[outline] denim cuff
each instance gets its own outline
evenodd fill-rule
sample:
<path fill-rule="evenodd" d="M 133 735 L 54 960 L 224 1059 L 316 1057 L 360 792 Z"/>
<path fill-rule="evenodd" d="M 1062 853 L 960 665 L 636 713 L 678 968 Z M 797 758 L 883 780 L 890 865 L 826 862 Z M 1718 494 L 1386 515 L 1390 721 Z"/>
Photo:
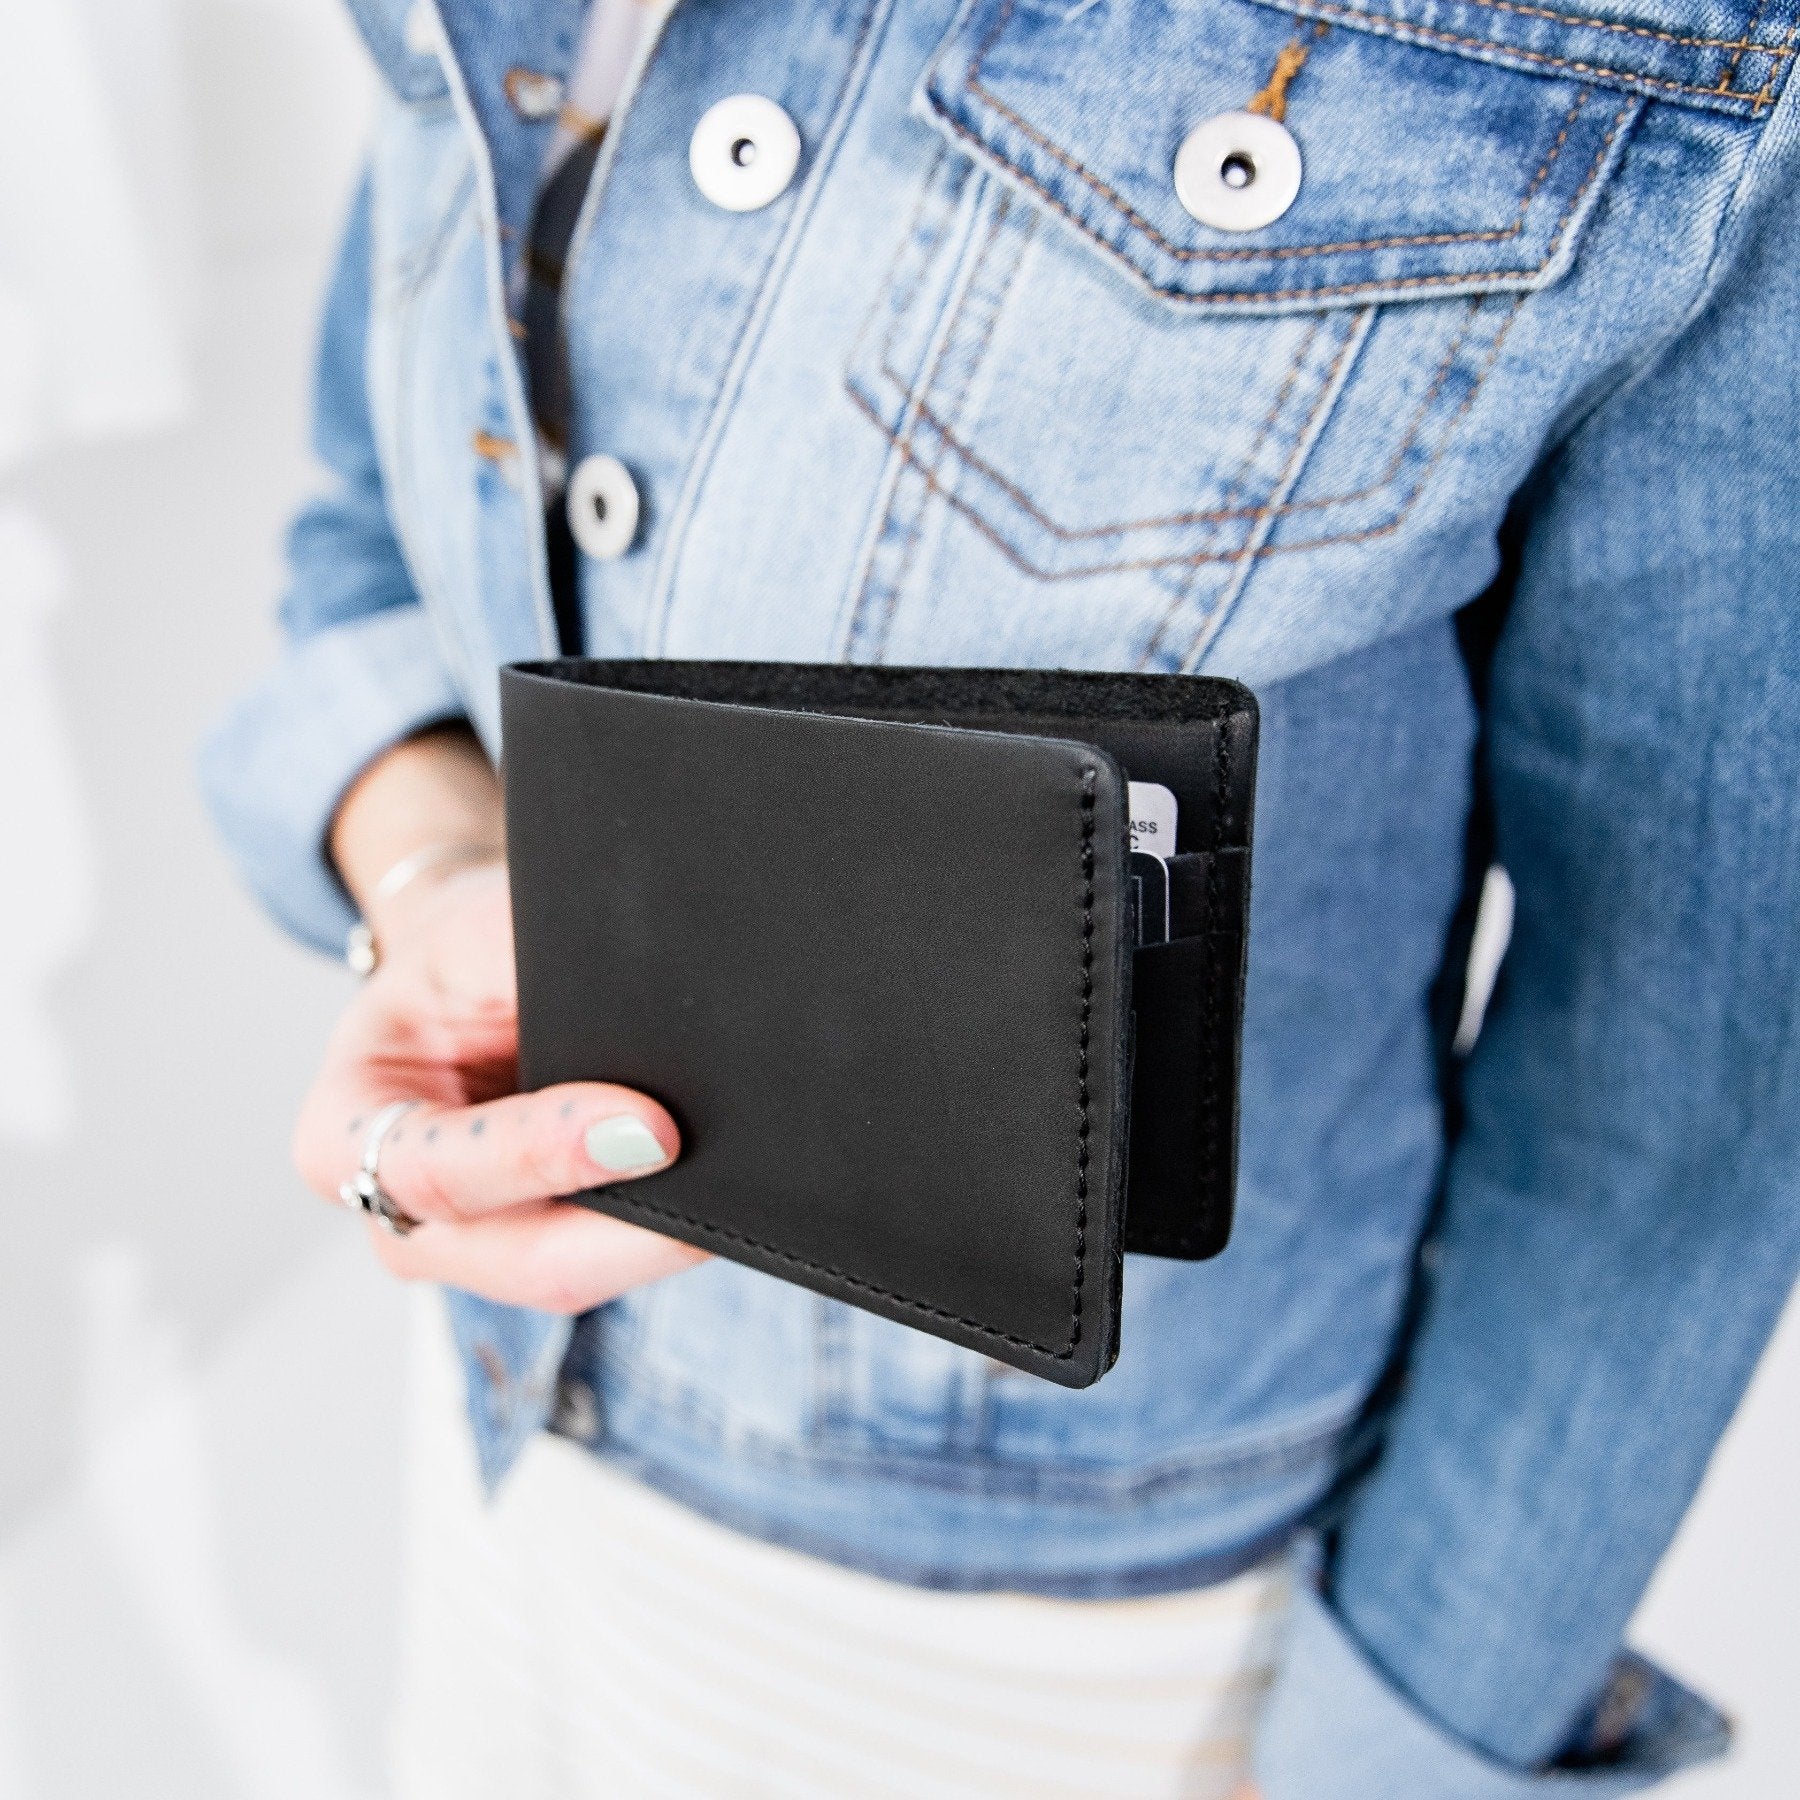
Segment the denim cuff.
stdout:
<path fill-rule="evenodd" d="M 340 954 L 357 914 L 325 855 L 326 837 L 339 800 L 359 772 L 383 750 L 423 727 L 466 712 L 420 604 L 407 601 L 289 643 L 278 663 L 218 724 L 200 749 L 199 774 L 203 791 L 239 872 L 280 923 L 303 942 Z"/>
<path fill-rule="evenodd" d="M 1567 1794 L 1574 1800 L 1600 1800 L 1642 1791 L 1692 1763 L 1721 1754 L 1729 1743 L 1729 1727 L 1714 1707 L 1641 1659 L 1628 1654 L 1619 1671 L 1635 1692 L 1631 1722 L 1603 1760 L 1533 1772 L 1503 1765 L 1445 1734 L 1378 1674 L 1310 1583 L 1298 1589 L 1283 1663 L 1263 1714 L 1253 1763 L 1264 1800 L 1512 1800 Z"/>
<path fill-rule="evenodd" d="M 445 1292 L 450 1325 L 464 1372 L 466 1409 L 484 1489 L 491 1498 L 532 1437 L 550 1421 L 556 1409 L 558 1376 L 577 1323 L 571 1318 L 503 1304 L 449 1288 Z"/>

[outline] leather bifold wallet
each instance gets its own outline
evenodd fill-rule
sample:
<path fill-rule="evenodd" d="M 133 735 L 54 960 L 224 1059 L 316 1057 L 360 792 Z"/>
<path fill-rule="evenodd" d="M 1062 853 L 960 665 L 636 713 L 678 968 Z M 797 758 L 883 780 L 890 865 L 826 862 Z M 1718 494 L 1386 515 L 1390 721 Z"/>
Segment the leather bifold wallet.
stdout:
<path fill-rule="evenodd" d="M 1117 1357 L 1123 1252 L 1201 1259 L 1223 1248 L 1231 1219 L 1257 715 L 1250 692 L 1229 680 L 1121 674 L 573 659 L 513 666 L 502 672 L 504 777 L 519 989 L 521 1087 L 604 1079 L 642 1089 L 667 1105 L 683 1130 L 683 1156 L 666 1171 L 575 1196 L 589 1205 L 1075 1388 L 1093 1384 Z"/>

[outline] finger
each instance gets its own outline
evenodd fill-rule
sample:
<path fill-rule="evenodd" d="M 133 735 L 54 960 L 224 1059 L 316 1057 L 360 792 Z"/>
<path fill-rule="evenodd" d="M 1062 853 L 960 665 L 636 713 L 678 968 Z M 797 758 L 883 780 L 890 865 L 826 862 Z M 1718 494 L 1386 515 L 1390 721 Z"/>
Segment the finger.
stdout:
<path fill-rule="evenodd" d="M 422 1108 L 402 1119 L 385 1135 L 379 1161 L 379 1182 L 405 1213 L 424 1220 L 467 1220 L 655 1172 L 674 1160 L 680 1149 L 679 1130 L 665 1109 L 645 1095 L 609 1083 L 571 1083 L 471 1106 Z"/>
<path fill-rule="evenodd" d="M 501 1303 L 572 1315 L 597 1307 L 625 1292 L 705 1260 L 706 1252 L 623 1221 L 568 1203 L 553 1202 L 463 1223 L 430 1223 L 400 1238 L 371 1224 L 371 1236 L 382 1262 L 397 1276 L 456 1287 Z"/>

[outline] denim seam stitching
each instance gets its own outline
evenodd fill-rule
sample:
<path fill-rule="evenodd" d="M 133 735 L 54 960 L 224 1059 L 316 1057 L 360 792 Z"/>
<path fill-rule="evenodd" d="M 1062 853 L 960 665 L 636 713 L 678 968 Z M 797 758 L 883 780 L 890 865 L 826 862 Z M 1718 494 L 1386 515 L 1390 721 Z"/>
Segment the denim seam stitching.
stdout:
<path fill-rule="evenodd" d="M 757 272 L 738 319 L 720 385 L 669 522 L 672 528 L 685 510 L 689 522 L 716 460 L 722 424 L 744 380 L 743 360 L 750 354 L 750 344 L 768 329 L 764 304 L 772 289 L 788 278 L 798 237 L 808 218 L 806 203 L 816 198 L 827 165 L 841 152 L 846 111 L 854 108 L 867 88 L 870 71 L 864 60 L 878 26 L 885 33 L 896 0 L 869 0 L 849 49 L 844 72 L 822 132 L 821 149 L 829 148 L 829 158 L 814 161 L 802 172 L 795 216 L 784 225 Z M 669 627 L 687 541 L 671 535 L 667 550 L 652 571 L 648 596 L 639 629 L 644 654 L 654 656 Z M 663 49 L 664 40 L 659 34 L 653 53 Z"/>
<path fill-rule="evenodd" d="M 1651 27 L 1561 12 L 1557 10 L 1521 4 L 1516 0 L 1461 0 L 1462 4 L 1478 6 L 1491 10 L 1544 20 L 1572 27 L 1590 28 L 1641 37 L 1681 47 L 1744 51 L 1758 50 L 1775 57 L 1786 57 L 1793 54 L 1791 48 L 1764 43 L 1747 35 L 1754 31 L 1765 5 L 1757 4 L 1744 28 L 1745 36 L 1737 39 L 1702 37 L 1670 33 Z M 1392 16 L 1370 12 L 1370 16 L 1386 18 Z"/>
<path fill-rule="evenodd" d="M 1305 1528 L 1296 1515 L 1237 1547 L 1182 1557 L 1172 1563 L 1098 1571 L 1036 1571 L 986 1562 L 956 1566 L 853 1549 L 822 1531 L 777 1520 L 719 1498 L 717 1492 L 630 1448 L 607 1448 L 599 1454 L 700 1513 L 737 1530 L 906 1585 L 933 1590 L 964 1591 L 1008 1590 L 1084 1599 L 1183 1591 L 1227 1580 L 1276 1555 Z"/>
<path fill-rule="evenodd" d="M 848 653 L 855 653 L 868 633 L 868 614 L 879 605 L 884 615 L 872 641 L 876 648 L 870 660 L 880 662 L 900 584 L 909 570 L 919 531 L 911 531 L 901 568 L 891 579 L 880 579 L 881 539 L 895 519 L 901 487 L 907 473 L 923 467 L 923 460 L 911 444 L 923 403 L 917 396 L 930 384 L 948 349 L 971 287 L 977 280 L 999 224 L 997 218 L 989 218 L 987 234 L 969 266 L 968 279 L 958 288 L 958 275 L 968 261 L 966 247 L 954 264 L 947 292 L 940 301 L 940 316 L 930 325 L 915 375 L 909 380 L 893 377 L 903 397 L 900 435 L 889 434 L 892 449 L 902 464 L 884 500 L 875 538 L 853 605 L 844 640 Z M 932 240 L 918 241 L 935 173 L 951 153 L 947 145 L 940 145 L 910 222 L 852 349 L 852 364 L 862 361 L 862 347 L 872 333 L 886 287 L 891 284 L 908 249 L 919 250 L 917 270 L 909 273 L 907 291 L 893 308 L 880 352 L 871 354 L 881 369 L 888 369 L 901 325 L 924 291 L 936 247 Z M 957 184 L 933 237 L 956 237 L 955 219 L 966 199 L 966 183 Z M 846 368 L 846 383 L 853 379 L 852 369 Z"/>
<path fill-rule="evenodd" d="M 1734 91 L 1737 74 L 1747 50 L 1757 48 L 1774 58 L 1791 54 L 1791 50 L 1784 45 L 1780 50 L 1751 43 L 1741 43 L 1730 46 L 1734 53 L 1730 62 L 1721 75 L 1717 91 L 1725 95 Z M 1744 28 L 1746 37 L 1756 29 L 1767 7 L 1767 0 L 1756 0 Z"/>
<path fill-rule="evenodd" d="M 892 349 L 900 328 L 898 318 L 891 325 L 876 361 L 878 371 L 903 398 L 908 424 L 903 437 L 881 423 L 858 390 L 854 369 L 847 370 L 845 385 L 861 408 L 884 432 L 916 475 L 927 471 L 924 457 L 915 451 L 917 422 L 927 421 L 953 455 L 995 483 L 1058 539 L 1068 541 L 1109 536 L 1122 532 L 1160 527 L 1219 523 L 1260 516 L 1255 508 L 1224 508 L 1089 528 L 1065 528 L 1053 521 L 1023 491 L 960 439 L 916 386 L 893 367 Z M 1227 500 L 1241 490 L 1290 393 L 1326 315 L 1313 317 L 1257 434 L 1225 492 Z M 1404 439 L 1382 479 L 1365 493 L 1323 499 L 1306 504 L 1320 507 L 1365 497 L 1391 481 L 1421 427 L 1428 406 L 1468 328 L 1465 324 Z M 890 585 L 887 616 L 876 642 L 875 660 L 881 659 L 899 590 L 910 568 L 921 534 L 914 529 L 901 568 Z M 922 197 L 901 246 L 888 268 L 884 289 L 893 282 L 905 248 L 911 243 L 925 206 Z M 992 308 L 972 365 L 977 369 L 984 360 L 1003 306 L 997 303 Z M 1002 220 L 1010 213 L 1005 190 L 978 258 L 978 264 L 987 258 Z M 1184 569 L 1176 604 L 1188 597 L 1196 564 L 1190 560 L 1178 566 Z M 923 274 L 909 282 L 908 306 L 923 286 Z M 923 481 L 926 493 L 947 493 L 941 482 Z M 858 337 L 865 337 L 873 323 L 873 310 Z M 1035 216 L 1028 221 L 1027 231 L 1035 230 Z"/>
<path fill-rule="evenodd" d="M 1174 566 L 1190 562 L 1208 563 L 1234 560 L 1243 549 L 1138 559 L 1067 570 L 1046 569 L 1033 562 L 967 500 L 941 482 L 932 469 L 915 460 L 922 481 L 979 529 L 1021 572 L 1040 580 L 1082 579 L 1100 575 Z M 852 402 L 905 455 L 910 455 L 893 429 L 881 418 L 859 390 L 847 389 Z M 1321 399 L 1331 391 L 1332 380 L 1353 337 L 1342 345 L 1321 390 Z M 1296 444 L 1306 440 L 1304 426 Z"/>
<path fill-rule="evenodd" d="M 980 70 L 1011 14 L 1016 0 L 1006 0 L 996 26 L 970 63 L 965 78 L 967 88 L 1111 204 L 1163 252 L 1183 262 L 1276 261 L 1380 249 L 1508 241 L 1522 233 L 1530 205 L 1560 155 L 1589 90 L 1579 90 L 1547 154 L 1524 191 L 1516 221 L 1509 227 L 1466 232 L 1392 236 L 1324 244 L 1267 248 L 1211 249 L 1184 247 L 1167 238 L 1110 185 L 1013 110 L 980 80 Z"/>
<path fill-rule="evenodd" d="M 1431 474 L 1449 447 L 1462 420 L 1471 409 L 1487 378 L 1498 362 L 1501 350 L 1523 307 L 1525 296 L 1520 296 L 1498 330 L 1479 374 L 1456 412 L 1447 423 L 1438 447 L 1419 475 L 1398 511 L 1391 519 L 1360 531 L 1314 539 L 1292 544 L 1263 544 L 1253 553 L 1256 559 L 1285 554 L 1371 541 L 1391 534 L 1403 524 L 1420 497 Z"/>
<path fill-rule="evenodd" d="M 924 399 L 916 401 L 918 414 L 928 420 L 957 456 L 990 480 L 1033 517 L 1035 522 L 1059 541 L 1071 542 L 1108 537 L 1123 532 L 1264 519 L 1355 504 L 1373 497 L 1395 481 L 1402 463 L 1419 438 L 1429 413 L 1473 327 L 1485 297 L 1472 299 L 1463 325 L 1454 336 L 1414 414 L 1407 433 L 1390 458 L 1389 465 L 1377 479 L 1359 489 L 1270 507 L 1241 506 L 1127 520 L 1103 526 L 1063 527 L 1042 510 L 1028 494 L 964 441 L 958 438 Z M 1309 335 L 1283 381 L 1283 391 L 1291 386 L 1312 343 Z M 906 395 L 909 385 L 889 368 L 882 371 Z M 1268 420 L 1251 453 L 1259 453 L 1272 421 Z M 1158 566 L 1192 559 L 1172 556 L 1144 566 Z M 1240 485 L 1246 474 L 1242 469 L 1237 479 Z"/>
<path fill-rule="evenodd" d="M 941 323 L 942 340 L 937 353 L 918 374 L 920 388 L 929 386 L 953 338 L 971 289 L 977 282 L 1007 209 L 1000 205 L 989 222 L 987 234 L 978 251 L 968 284 L 955 296 L 953 313 Z M 903 586 L 910 573 L 921 533 L 922 520 L 915 518 L 898 568 L 887 581 L 881 617 L 872 640 L 872 661 L 882 661 Z M 908 466 L 916 469 L 921 466 L 913 447 L 923 400 L 909 393 L 907 406 L 903 413 L 904 437 L 895 440 L 894 449 Z M 897 311 L 884 342 L 881 363 L 886 370 L 900 323 Z M 883 529 L 894 519 L 899 487 L 897 480 L 883 520 Z M 867 581 L 855 615 L 860 620 L 869 597 Z M 913 299 L 925 279 L 923 261 Z M 870 576 L 874 576 L 874 565 L 871 561 Z"/>
<path fill-rule="evenodd" d="M 1321 382 L 1317 398 L 1290 447 L 1287 462 L 1272 488 L 1275 493 L 1288 491 L 1308 446 L 1315 440 L 1314 426 L 1320 422 L 1321 409 L 1335 404 L 1338 374 L 1353 346 L 1360 346 L 1363 338 L 1354 328 L 1346 334 Z M 1185 591 L 1165 608 L 1139 661 L 1139 669 L 1146 668 L 1161 648 L 1187 599 Z M 1256 533 L 1278 509 L 1267 507 L 1246 533 L 1243 542 L 1230 551 L 1209 553 L 1204 560 L 1215 562 L 1235 562 L 1244 556 Z M 1195 642 L 1205 633 L 1207 621 L 1214 616 L 1219 595 L 1214 596 L 1215 604 L 1202 610 Z"/>
<path fill-rule="evenodd" d="M 1329 315 L 1323 312 L 1313 315 L 1271 404 L 1229 482 L 1221 492 L 1217 519 L 1179 519 L 1178 523 L 1203 523 L 1211 527 L 1206 534 L 1209 540 L 1216 537 L 1216 526 L 1231 516 L 1231 505 L 1248 484 L 1264 444 L 1270 440 L 1319 333 Z M 1191 562 L 1179 568 L 1171 603 L 1175 608 L 1188 604 L 1201 565 Z"/>
<path fill-rule="evenodd" d="M 468 209 L 475 190 L 475 177 L 473 169 L 465 168 L 457 176 L 443 211 L 424 238 L 391 264 L 397 299 L 412 301 L 436 273 Z"/>
<path fill-rule="evenodd" d="M 887 362 L 903 316 L 912 310 L 924 285 L 931 252 L 931 241 L 924 233 L 925 214 L 936 196 L 934 189 L 951 150 L 940 142 L 922 177 L 919 196 L 857 334 L 851 361 L 859 360 L 863 344 L 873 337 L 884 299 L 889 301 L 894 316 L 882 344 L 881 361 Z M 908 272 L 904 289 L 898 286 L 901 268 L 912 251 L 919 251 L 917 270 Z M 946 217 L 953 213 L 960 196 L 960 189 L 947 197 Z M 933 236 L 941 232 L 942 226 L 933 226 Z"/>
<path fill-rule="evenodd" d="M 434 590 L 441 598 L 445 584 L 435 579 L 439 572 L 424 551 L 412 500 L 417 464 L 417 436 L 410 408 L 401 403 L 394 408 L 392 432 L 392 482 L 384 481 L 384 491 L 398 549 L 422 610 L 452 659 L 465 648 L 455 627 L 453 608 L 442 608 L 447 622 L 438 624 L 439 609 L 428 602 Z M 422 330 L 420 310 L 425 287 L 443 263 L 470 213 L 476 185 L 472 170 L 458 178 L 451 205 L 419 252 L 422 260 L 399 285 L 390 315 L 394 347 L 392 389 L 399 397 L 411 393 Z"/>
<path fill-rule="evenodd" d="M 911 530 L 901 561 L 889 584 L 880 624 L 873 641 L 873 661 L 883 661 L 904 587 L 910 575 L 923 532 L 921 520 Z M 958 297 L 956 312 L 945 326 L 944 348 L 949 348 L 971 295 L 979 284 L 1003 225 L 1011 213 L 1012 195 L 1002 190 L 969 281 Z M 986 356 L 1004 304 L 1003 292 L 991 304 L 963 390 L 963 398 Z M 898 447 L 904 459 L 909 461 L 920 418 L 930 411 L 922 392 L 908 397 L 911 403 L 906 444 Z M 880 368 L 906 392 L 906 385 L 891 371 L 890 356 L 899 325 L 897 319 L 884 345 Z M 927 391 L 944 359 L 940 354 L 931 370 L 923 372 L 921 386 Z M 950 441 L 932 411 L 931 422 Z M 887 517 L 893 518 L 894 506 L 891 498 Z"/>
<path fill-rule="evenodd" d="M 1764 45 L 1746 46 L 1773 58 L 1771 72 L 1761 88 L 1753 92 L 1735 91 L 1674 81 L 1608 65 L 1588 62 L 1524 48 L 1499 39 L 1470 37 L 1412 23 L 1384 13 L 1370 12 L 1324 0 L 1296 0 L 1308 16 L 1328 18 L 1370 31 L 1374 35 L 1388 35 L 1403 40 L 1411 38 L 1510 57 L 1572 73 L 1702 99 L 1734 98 L 1758 113 L 1771 105 L 1781 73 L 1781 56 L 1792 55 L 1791 49 L 1776 50 Z"/>
<path fill-rule="evenodd" d="M 956 183 L 946 198 L 935 193 L 939 175 L 952 151 L 941 139 L 921 181 L 917 201 L 854 337 L 843 376 L 846 389 L 857 379 L 856 371 L 867 357 L 884 370 L 890 369 L 894 342 L 923 291 L 937 238 L 950 228 L 962 196 L 962 183 Z M 877 587 L 886 584 L 890 596 L 910 566 L 910 551 L 917 539 L 917 523 L 901 571 L 887 584 L 878 583 L 877 569 L 881 559 L 881 539 L 894 519 L 901 480 L 915 465 L 901 453 L 902 470 L 896 473 L 878 522 L 871 521 L 863 530 L 873 533 L 841 635 L 843 654 L 855 658 Z M 926 233 L 924 219 L 936 198 L 945 198 L 941 219 Z M 914 381 L 893 377 L 903 397 L 903 416 L 913 401 Z M 888 327 L 878 352 L 872 346 L 884 303 L 889 313 Z M 899 276 L 910 255 L 914 261 L 901 287 Z M 935 325 L 927 339 L 927 348 L 939 329 Z"/>
<path fill-rule="evenodd" d="M 1126 1470 L 1057 1465 L 1028 1454 L 993 1452 L 949 1458 L 879 1445 L 859 1446 L 795 1441 L 733 1415 L 681 1374 L 643 1359 L 613 1363 L 608 1360 L 622 1382 L 640 1389 L 639 1402 L 654 1409 L 657 1423 L 700 1434 L 711 1444 L 728 1444 L 747 1460 L 778 1470 L 803 1468 L 833 1477 L 897 1481 L 939 1492 L 962 1494 L 1053 1490 L 1054 1497 L 1071 1504 L 1116 1506 L 1185 1490 L 1237 1490 L 1293 1479 L 1333 1456 L 1357 1416 L 1358 1403 L 1322 1409 L 1299 1426 L 1286 1427 L 1246 1445 L 1174 1455 Z"/>
<path fill-rule="evenodd" d="M 927 486 L 961 514 L 1027 576 L 1044 581 L 1079 579 L 1192 563 L 1205 564 L 1234 561 L 1245 552 L 1241 549 L 1144 558 L 1067 570 L 1047 569 L 1032 561 L 968 501 L 942 483 L 931 469 L 909 456 Z M 1393 518 L 1359 532 L 1338 534 L 1291 544 L 1261 544 L 1251 553 L 1255 559 L 1367 541 L 1390 534 L 1408 517 L 1463 417 L 1467 414 L 1498 359 L 1499 352 L 1527 297 L 1520 294 L 1496 335 L 1471 390 L 1445 427 L 1444 435 Z M 845 389 L 852 402 L 889 441 L 898 444 L 897 435 L 856 388 Z M 1326 378 L 1321 397 L 1331 391 L 1332 380 L 1352 339 L 1346 341 Z M 1165 616 L 1145 653 L 1145 661 L 1154 654 L 1170 619 Z M 1284 507 L 1264 508 L 1256 520 L 1285 517 Z"/>
<path fill-rule="evenodd" d="M 1242 302 L 1263 304 L 1291 299 L 1321 299 L 1461 284 L 1512 277 L 1534 278 L 1552 261 L 1568 222 L 1603 166 L 1620 126 L 1638 107 L 1635 98 L 1615 118 L 1600 145 L 1596 159 L 1565 210 L 1543 259 L 1531 268 L 1447 272 L 1433 275 L 1376 279 L 1355 283 L 1270 290 L 1195 293 L 1152 281 L 1144 272 L 1131 265 L 1148 290 L 1174 303 L 1197 306 Z M 1026 172 L 997 155 L 987 143 L 951 117 L 941 115 L 951 133 L 991 155 L 1082 235 L 1106 253 L 1123 257 L 1122 253 Z"/>

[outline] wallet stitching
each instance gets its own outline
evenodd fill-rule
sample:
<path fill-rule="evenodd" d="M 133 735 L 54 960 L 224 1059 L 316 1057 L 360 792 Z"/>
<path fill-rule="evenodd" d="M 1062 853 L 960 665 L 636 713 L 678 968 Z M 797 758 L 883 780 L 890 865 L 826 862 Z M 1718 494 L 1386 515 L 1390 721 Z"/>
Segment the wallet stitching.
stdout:
<path fill-rule="evenodd" d="M 897 1292 L 726 1227 L 634 1197 L 607 1195 L 609 1204 L 689 1227 L 704 1238 L 725 1240 L 931 1318 L 958 1325 L 982 1337 L 1060 1360 L 1071 1360 L 1080 1340 L 1087 1240 L 1090 1095 L 1088 1077 L 1093 984 L 1095 771 L 1091 766 L 1083 769 L 1079 807 L 1082 833 L 1081 864 L 1083 887 L 1080 1000 L 1077 1026 L 1078 1076 L 1075 1249 L 1069 1339 L 1060 1350 Z"/>
<path fill-rule="evenodd" d="M 1064 1350 L 1053 1350 L 1042 1344 L 880 1286 L 829 1265 L 816 1262 L 727 1227 L 645 1201 L 608 1194 L 607 1203 L 635 1213 L 644 1213 L 671 1223 L 689 1226 L 705 1239 L 724 1239 L 816 1275 L 826 1276 L 853 1289 L 949 1323 L 960 1325 L 985 1337 L 1063 1360 L 1073 1355 L 1074 1337 Z"/>
<path fill-rule="evenodd" d="M 1095 771 L 1090 767 L 1083 771 L 1081 800 L 1083 900 L 1081 999 L 1078 1032 L 1078 1077 L 1079 1119 L 1077 1136 L 1076 1181 L 1077 1208 L 1070 1336 L 1067 1347 L 1056 1355 L 1069 1356 L 1079 1341 L 1086 1247 L 1090 1124 L 1089 1058 L 1093 959 L 1093 938 Z"/>

